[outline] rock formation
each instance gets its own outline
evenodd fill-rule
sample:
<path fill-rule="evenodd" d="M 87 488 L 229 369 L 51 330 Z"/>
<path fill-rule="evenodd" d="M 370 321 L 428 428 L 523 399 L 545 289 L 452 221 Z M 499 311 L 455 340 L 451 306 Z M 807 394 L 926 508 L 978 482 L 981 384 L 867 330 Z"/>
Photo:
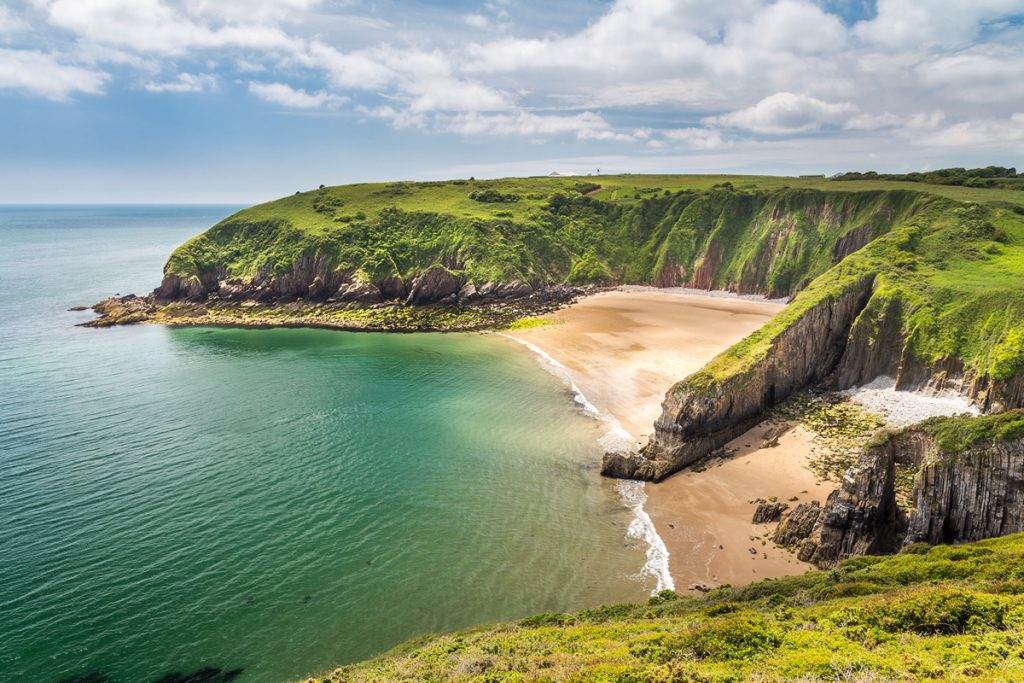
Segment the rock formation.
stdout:
<path fill-rule="evenodd" d="M 886 436 L 881 442 L 865 450 L 856 466 L 847 472 L 840 488 L 833 492 L 823 508 L 812 510 L 802 505 L 782 521 L 773 538 L 778 544 L 796 546 L 800 559 L 829 568 L 847 558 L 864 554 L 888 554 L 914 543 L 961 543 L 1024 531 L 1024 411 L 1018 410 L 982 418 L 981 427 L 969 425 L 967 418 L 939 419 Z M 957 442 L 948 438 L 951 429 L 974 430 L 973 437 Z M 901 481 L 908 481 L 913 474 L 909 490 L 901 491 Z"/>

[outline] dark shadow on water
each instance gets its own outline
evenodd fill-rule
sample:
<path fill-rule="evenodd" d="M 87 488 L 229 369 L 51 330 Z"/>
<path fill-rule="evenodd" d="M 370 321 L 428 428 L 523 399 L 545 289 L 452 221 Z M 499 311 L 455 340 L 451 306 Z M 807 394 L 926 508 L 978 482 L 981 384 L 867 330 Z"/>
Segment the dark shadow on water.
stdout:
<path fill-rule="evenodd" d="M 170 672 L 152 682 L 155 683 L 229 683 L 239 677 L 243 671 L 242 667 L 225 671 L 217 667 L 204 667 L 189 673 L 177 672 Z M 109 683 L 112 679 L 111 675 L 101 671 L 95 670 L 83 674 L 60 679 L 55 683 Z"/>
<path fill-rule="evenodd" d="M 83 674 L 60 679 L 55 683 L 106 683 L 111 680 L 110 675 L 100 671 L 91 671 Z"/>
<path fill-rule="evenodd" d="M 153 682 L 156 683 L 228 683 L 240 676 L 243 670 L 240 668 L 227 671 L 214 667 L 205 667 L 191 673 L 171 672 Z"/>

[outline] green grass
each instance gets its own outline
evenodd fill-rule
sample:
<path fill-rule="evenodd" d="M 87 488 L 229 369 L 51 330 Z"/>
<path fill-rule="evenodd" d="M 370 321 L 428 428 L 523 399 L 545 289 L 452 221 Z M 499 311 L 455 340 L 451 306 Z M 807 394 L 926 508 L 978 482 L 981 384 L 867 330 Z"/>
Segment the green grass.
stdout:
<path fill-rule="evenodd" d="M 426 636 L 410 642 L 375 660 L 345 667 L 311 680 L 324 681 L 701 681 L 793 680 L 813 681 L 1024 680 L 1024 534 L 960 546 L 912 547 L 896 557 L 857 557 L 832 570 L 714 590 L 703 598 L 681 597 L 667 591 L 643 604 L 610 606 L 571 614 L 538 615 L 521 621 L 442 636 Z"/>
<path fill-rule="evenodd" d="M 1024 372 L 1024 303 L 1019 284 L 1024 281 L 1024 217 L 1012 210 L 938 200 L 927 205 L 900 225 L 822 274 L 802 291 L 786 309 L 757 332 L 712 360 L 707 366 L 679 386 L 679 390 L 707 390 L 731 379 L 741 377 L 764 360 L 775 339 L 805 313 L 828 298 L 837 298 L 868 277 L 873 278 L 873 296 L 866 311 L 885 311 L 887 302 L 896 301 L 902 313 L 900 324 L 908 338 L 908 351 L 924 363 L 937 363 L 949 358 L 960 359 L 969 370 L 1001 380 Z M 876 325 L 879 321 L 866 314 L 856 324 Z"/>

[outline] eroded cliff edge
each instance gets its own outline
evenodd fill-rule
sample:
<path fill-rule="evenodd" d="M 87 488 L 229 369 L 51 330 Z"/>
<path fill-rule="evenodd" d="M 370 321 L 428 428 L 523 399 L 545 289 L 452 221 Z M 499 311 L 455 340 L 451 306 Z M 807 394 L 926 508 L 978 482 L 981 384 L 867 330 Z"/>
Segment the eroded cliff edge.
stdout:
<path fill-rule="evenodd" d="M 1019 211 L 940 201 L 923 208 L 899 226 L 865 245 L 813 281 L 771 322 L 669 390 L 650 442 L 638 453 L 612 453 L 605 456 L 602 472 L 610 476 L 659 480 L 711 453 L 757 421 L 767 410 L 799 389 L 817 383 L 840 389 L 865 383 L 883 374 L 896 377 L 898 389 L 956 390 L 990 413 L 1024 406 L 1024 300 L 1019 285 L 1024 277 L 1024 222 Z"/>
<path fill-rule="evenodd" d="M 800 505 L 775 532 L 775 541 L 795 547 L 801 560 L 830 568 L 853 556 L 868 554 L 890 554 L 915 543 L 940 544 L 962 543 L 1024 531 L 1024 411 L 1016 410 L 991 416 L 939 418 L 883 436 L 865 450 L 856 466 L 847 471 L 840 488 L 832 493 L 823 507 Z"/>
<path fill-rule="evenodd" d="M 247 209 L 228 218 L 175 250 L 166 264 L 162 282 L 151 295 L 101 301 L 95 326 L 153 321 L 174 324 L 312 324 L 350 328 L 411 329 L 473 329 L 507 321 L 515 312 L 537 312 L 571 301 L 583 288 L 626 283 L 716 289 L 781 298 L 793 295 L 838 262 L 895 227 L 936 199 L 924 193 L 901 190 L 848 190 L 735 188 L 728 182 L 701 189 L 651 187 L 651 178 L 603 177 L 590 182 L 538 178 L 434 183 L 400 183 L 322 188 Z M 686 184 L 686 176 L 657 179 Z"/>

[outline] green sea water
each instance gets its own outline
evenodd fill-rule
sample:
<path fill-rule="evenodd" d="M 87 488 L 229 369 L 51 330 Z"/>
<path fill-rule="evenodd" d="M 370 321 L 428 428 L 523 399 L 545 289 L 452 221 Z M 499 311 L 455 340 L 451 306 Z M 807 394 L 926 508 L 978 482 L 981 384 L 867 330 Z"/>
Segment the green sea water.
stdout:
<path fill-rule="evenodd" d="M 644 597 L 654 586 L 633 512 L 613 483 L 597 475 L 603 424 L 582 411 L 566 387 L 521 346 L 491 334 L 382 335 L 309 330 L 168 329 L 149 325 L 96 331 L 74 326 L 92 315 L 64 310 L 114 293 L 143 292 L 156 285 L 171 248 L 229 213 L 235 207 L 3 207 L 0 215 L 0 681 L 149 681 L 214 666 L 246 683 L 289 680 L 382 652 L 410 637 L 547 611 L 569 610 Z"/>

